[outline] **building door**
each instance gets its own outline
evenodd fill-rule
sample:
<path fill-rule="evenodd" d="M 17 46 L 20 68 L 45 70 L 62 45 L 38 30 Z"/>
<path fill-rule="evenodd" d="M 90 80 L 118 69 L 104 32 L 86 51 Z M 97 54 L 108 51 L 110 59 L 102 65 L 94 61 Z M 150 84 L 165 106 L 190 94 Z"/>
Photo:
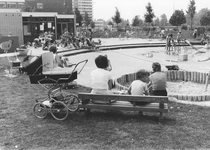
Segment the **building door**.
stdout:
<path fill-rule="evenodd" d="M 57 34 L 58 40 L 62 34 L 63 34 L 65 29 L 68 29 L 68 24 L 66 23 L 58 23 L 57 26 Z"/>

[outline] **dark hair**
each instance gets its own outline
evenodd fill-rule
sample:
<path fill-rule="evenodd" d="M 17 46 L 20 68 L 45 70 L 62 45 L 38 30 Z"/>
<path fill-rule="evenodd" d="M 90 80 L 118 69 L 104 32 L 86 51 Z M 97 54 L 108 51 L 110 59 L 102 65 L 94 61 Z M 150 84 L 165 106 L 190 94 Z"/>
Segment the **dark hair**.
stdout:
<path fill-rule="evenodd" d="M 108 60 L 106 56 L 99 55 L 95 60 L 95 63 L 98 68 L 100 68 L 104 69 L 108 67 Z"/>
<path fill-rule="evenodd" d="M 49 49 L 50 52 L 56 53 L 57 51 L 57 47 L 54 45 L 52 45 Z"/>
<path fill-rule="evenodd" d="M 152 64 L 153 72 L 157 72 L 161 71 L 161 65 L 157 62 L 156 62 Z"/>
<path fill-rule="evenodd" d="M 136 75 L 137 80 L 138 79 L 142 79 L 144 77 L 149 76 L 149 72 L 147 70 L 143 69 L 142 69 L 138 71 Z"/>

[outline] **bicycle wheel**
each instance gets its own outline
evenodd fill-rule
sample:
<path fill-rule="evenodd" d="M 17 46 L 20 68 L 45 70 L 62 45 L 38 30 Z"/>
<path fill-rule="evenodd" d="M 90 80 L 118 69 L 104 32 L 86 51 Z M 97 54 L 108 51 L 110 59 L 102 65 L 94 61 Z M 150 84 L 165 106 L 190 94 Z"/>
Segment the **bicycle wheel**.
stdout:
<path fill-rule="evenodd" d="M 79 100 L 77 96 L 72 94 L 68 95 L 66 95 L 64 99 L 65 104 L 66 104 L 68 109 L 70 109 L 68 110 L 73 112 L 78 110 L 79 104 Z"/>
<path fill-rule="evenodd" d="M 48 112 L 47 107 L 43 104 L 39 102 L 35 104 L 33 108 L 34 113 L 37 118 L 41 118 L 42 119 L 46 117 Z"/>
<path fill-rule="evenodd" d="M 60 101 L 55 101 L 57 102 L 54 102 L 50 108 L 51 115 L 57 120 L 65 120 L 68 116 L 68 109 L 64 103 Z"/>

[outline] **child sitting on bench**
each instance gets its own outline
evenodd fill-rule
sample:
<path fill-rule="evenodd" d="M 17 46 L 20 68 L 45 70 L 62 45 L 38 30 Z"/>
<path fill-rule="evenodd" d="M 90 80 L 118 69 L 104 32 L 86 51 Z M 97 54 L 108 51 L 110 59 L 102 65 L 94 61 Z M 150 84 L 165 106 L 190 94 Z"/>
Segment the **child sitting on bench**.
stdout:
<path fill-rule="evenodd" d="M 133 95 L 149 95 L 149 91 L 148 90 L 147 84 L 149 80 L 149 72 L 144 69 L 141 69 L 141 70 L 137 72 L 137 79 L 133 81 L 129 87 L 128 92 L 128 94 Z M 149 103 L 146 102 L 135 102 L 136 105 L 145 105 Z M 132 104 L 134 103 L 132 102 L 131 102 Z"/>
<path fill-rule="evenodd" d="M 53 58 L 54 56 L 53 61 L 53 66 L 54 68 L 59 67 L 63 68 L 64 67 L 64 63 L 62 59 L 61 60 L 61 56 L 57 54 L 57 47 L 54 45 L 52 45 L 49 49 L 49 51 L 53 53 Z"/>

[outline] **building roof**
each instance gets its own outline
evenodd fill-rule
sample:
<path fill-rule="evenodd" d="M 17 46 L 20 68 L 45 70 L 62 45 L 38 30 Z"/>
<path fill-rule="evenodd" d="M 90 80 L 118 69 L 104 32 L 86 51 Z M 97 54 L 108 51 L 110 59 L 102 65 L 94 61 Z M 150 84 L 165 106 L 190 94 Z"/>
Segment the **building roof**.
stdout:
<path fill-rule="evenodd" d="M 74 16 L 73 14 L 68 14 L 62 15 L 64 14 L 59 14 L 56 12 L 22 12 L 22 16 L 25 17 L 31 17 L 29 16 L 36 17 L 55 17 L 56 15 L 56 17 L 61 19 L 64 18 L 72 18 L 73 20 Z"/>
<path fill-rule="evenodd" d="M 0 0 L 0 2 L 25 2 L 25 0 Z"/>
<path fill-rule="evenodd" d="M 19 9 L 0 9 L 0 13 L 20 13 L 22 11 Z"/>
<path fill-rule="evenodd" d="M 58 13 L 56 12 L 22 12 L 22 16 L 25 17 L 31 17 L 29 16 L 38 17 L 52 17 L 57 16 Z"/>

